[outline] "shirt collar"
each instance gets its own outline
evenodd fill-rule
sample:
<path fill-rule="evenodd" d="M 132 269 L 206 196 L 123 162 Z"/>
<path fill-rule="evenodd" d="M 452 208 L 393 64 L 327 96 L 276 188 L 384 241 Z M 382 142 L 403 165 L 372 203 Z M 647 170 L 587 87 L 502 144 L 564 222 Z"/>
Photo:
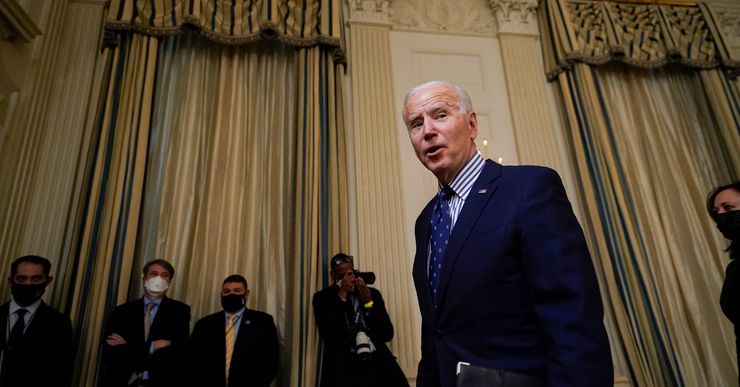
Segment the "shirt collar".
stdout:
<path fill-rule="evenodd" d="M 466 163 L 461 170 L 452 180 L 449 185 L 455 194 L 465 200 L 472 188 L 473 183 L 477 180 L 483 168 L 485 161 L 479 152 L 477 151 Z M 441 190 L 445 187 L 440 183 L 437 188 Z"/>
<path fill-rule="evenodd" d="M 236 312 L 232 313 L 229 312 L 224 310 L 226 319 L 228 320 L 231 316 L 235 315 L 239 317 L 243 314 L 246 308 L 247 307 L 242 307 L 241 309 Z"/>
<path fill-rule="evenodd" d="M 41 299 L 38 300 L 32 304 L 27 306 L 21 306 L 15 302 L 15 300 L 11 298 L 10 304 L 9 307 L 9 314 L 15 313 L 17 310 L 22 308 L 27 310 L 30 315 L 35 314 L 41 303 Z"/>
<path fill-rule="evenodd" d="M 154 303 L 157 307 L 160 306 L 161 303 L 164 297 L 154 300 L 150 299 L 145 295 L 143 298 L 144 302 L 144 306 L 148 305 L 150 303 Z"/>

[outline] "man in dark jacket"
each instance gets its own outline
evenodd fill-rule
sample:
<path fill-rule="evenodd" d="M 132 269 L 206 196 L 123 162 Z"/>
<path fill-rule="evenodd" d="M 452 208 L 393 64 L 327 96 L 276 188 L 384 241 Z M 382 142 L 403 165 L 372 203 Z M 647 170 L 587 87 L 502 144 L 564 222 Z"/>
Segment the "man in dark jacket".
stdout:
<path fill-rule="evenodd" d="M 18 258 L 11 265 L 11 274 L 8 280 L 12 294 L 11 300 L 0 306 L 0 368 L 0 387 L 65 387 L 70 385 L 72 362 L 71 344 L 72 340 L 72 331 L 70 319 L 42 301 L 41 297 L 54 278 L 50 276 L 51 264 L 46 258 L 31 255 Z"/>
<path fill-rule="evenodd" d="M 352 257 L 340 252 L 333 257 L 330 263 L 334 284 L 316 293 L 313 297 L 314 311 L 319 332 L 324 344 L 321 378 L 321 387 L 340 387 L 344 386 L 363 387 L 384 387 L 409 386 L 406 378 L 386 344 L 393 338 L 394 330 L 380 292 L 373 288 L 369 288 L 363 279 L 356 276 Z"/>
<path fill-rule="evenodd" d="M 191 338 L 192 356 L 191 369 L 193 386 L 226 387 L 269 387 L 277 372 L 279 364 L 279 343 L 276 329 L 272 316 L 266 313 L 246 308 L 246 303 L 249 296 L 248 284 L 245 278 L 240 275 L 231 275 L 223 281 L 221 292 L 221 302 L 223 310 L 200 319 L 196 324 Z"/>
<path fill-rule="evenodd" d="M 174 268 L 166 261 L 159 259 L 148 262 L 143 269 L 144 297 L 119 306 L 113 312 L 108 320 L 103 349 L 103 356 L 106 368 L 102 387 L 143 386 L 152 387 L 181 386 L 184 382 L 183 366 L 187 363 L 187 346 L 189 335 L 190 307 L 183 303 L 166 297 L 165 294 L 174 275 Z"/>

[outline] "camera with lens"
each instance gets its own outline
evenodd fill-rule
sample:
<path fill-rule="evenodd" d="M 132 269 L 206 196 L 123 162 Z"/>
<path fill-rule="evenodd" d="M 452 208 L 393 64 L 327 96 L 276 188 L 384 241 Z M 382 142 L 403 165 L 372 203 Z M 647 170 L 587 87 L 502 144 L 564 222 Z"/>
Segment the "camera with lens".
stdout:
<path fill-rule="evenodd" d="M 365 283 L 365 284 L 370 285 L 374 284 L 376 279 L 376 276 L 374 272 L 361 272 L 355 269 L 354 273 L 356 277 L 361 278 L 362 278 Z"/>
<path fill-rule="evenodd" d="M 355 337 L 355 349 L 356 353 L 361 360 L 366 360 L 370 359 L 374 350 L 373 346 L 368 336 L 364 330 L 357 330 Z"/>

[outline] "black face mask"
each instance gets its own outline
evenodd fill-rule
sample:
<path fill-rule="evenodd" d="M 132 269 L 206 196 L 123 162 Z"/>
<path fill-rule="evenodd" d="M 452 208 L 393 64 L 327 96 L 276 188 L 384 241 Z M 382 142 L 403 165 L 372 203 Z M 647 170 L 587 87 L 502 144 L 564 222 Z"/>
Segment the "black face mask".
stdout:
<path fill-rule="evenodd" d="M 229 294 L 221 297 L 221 304 L 224 309 L 225 310 L 230 313 L 233 313 L 238 311 L 245 305 L 246 301 L 244 295 L 238 294 Z"/>
<path fill-rule="evenodd" d="M 740 210 L 736 210 L 716 215 L 716 219 L 717 227 L 724 237 L 730 240 L 735 241 L 740 240 Z"/>
<path fill-rule="evenodd" d="M 38 300 L 44 294 L 47 283 L 31 285 L 21 284 L 17 284 L 13 283 L 11 286 L 11 291 L 15 302 L 21 306 L 27 306 L 32 304 Z"/>

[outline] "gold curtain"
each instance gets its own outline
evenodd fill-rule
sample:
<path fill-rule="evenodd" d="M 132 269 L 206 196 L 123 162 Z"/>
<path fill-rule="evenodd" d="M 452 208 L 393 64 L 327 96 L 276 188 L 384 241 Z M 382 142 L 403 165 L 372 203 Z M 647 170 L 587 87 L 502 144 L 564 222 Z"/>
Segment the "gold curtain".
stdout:
<path fill-rule="evenodd" d="M 737 380 L 733 334 L 732 329 L 716 305 L 725 265 L 724 243 L 704 211 L 705 193 L 713 186 L 739 178 L 738 148 L 737 84 L 732 78 L 738 63 L 723 54 L 699 7 L 621 4 L 602 2 L 547 0 L 539 10 L 547 75 L 559 83 L 571 142 L 588 215 L 583 224 L 590 236 L 594 256 L 603 268 L 608 296 L 620 336 L 611 338 L 612 344 L 621 346 L 627 356 L 627 369 L 618 371 L 631 377 L 633 386 L 690 385 L 729 385 Z M 611 62 L 621 62 L 611 66 L 596 66 Z"/>
<path fill-rule="evenodd" d="M 162 91 L 156 100 L 145 206 L 137 260 L 139 267 L 147 257 L 174 257 L 177 274 L 171 295 L 192 305 L 194 320 L 220 309 L 218 293 L 222 279 L 233 272 L 245 275 L 250 283 L 251 294 L 249 306 L 270 313 L 275 317 L 283 348 L 279 385 L 313 385 L 318 347 L 310 301 L 312 294 L 325 285 L 326 263 L 329 256 L 347 247 L 346 174 L 342 118 L 341 91 L 334 74 L 343 67 L 336 66 L 329 51 L 318 47 L 296 51 L 284 45 L 259 44 L 242 47 L 220 47 L 187 36 L 168 40 L 163 44 L 156 90 Z M 130 297 L 139 297 L 140 283 L 131 281 Z"/>
<path fill-rule="evenodd" d="M 344 121 L 344 66 L 340 63 L 344 58 L 317 47 L 298 51 L 299 98 L 304 102 L 299 104 L 298 125 L 300 136 L 297 153 L 299 168 L 296 178 L 298 190 L 295 215 L 303 221 L 296 223 L 296 254 L 293 268 L 297 274 L 291 287 L 293 291 L 292 352 L 288 355 L 293 365 L 290 370 L 290 386 L 315 386 L 319 373 L 317 357 L 320 353 L 318 332 L 315 323 L 311 301 L 313 294 L 329 283 L 328 259 L 338 252 L 349 249 L 347 179 Z"/>
<path fill-rule="evenodd" d="M 142 197 L 141 187 L 144 181 L 149 134 L 154 78 L 157 61 L 158 39 L 146 36 L 134 35 L 121 40 L 120 46 L 108 50 L 112 58 L 110 82 L 100 123 L 94 159 L 89 161 L 91 173 L 88 181 L 89 187 L 85 204 L 75 215 L 83 222 L 79 234 L 78 249 L 68 261 L 74 263 L 71 277 L 73 281 L 67 309 L 76 328 L 77 351 L 75 378 L 79 385 L 92 385 L 97 373 L 103 321 L 115 305 L 124 302 L 131 277 Z"/>
<path fill-rule="evenodd" d="M 76 329 L 77 347 L 75 385 L 93 386 L 100 370 L 100 347 L 105 319 L 116 305 L 141 295 L 140 270 L 144 261 L 161 257 L 175 264 L 176 273 L 170 295 L 193 306 L 193 321 L 218 309 L 218 290 L 224 277 L 234 272 L 247 276 L 252 292 L 249 306 L 273 314 L 280 334 L 283 359 L 277 385 L 314 386 L 319 345 L 310 302 L 313 293 L 328 284 L 326 263 L 331 255 L 348 247 L 347 189 L 343 97 L 344 57 L 339 47 L 341 2 L 306 1 L 301 3 L 268 1 L 232 2 L 236 8 L 251 3 L 255 8 L 242 16 L 241 22 L 257 23 L 250 31 L 237 26 L 201 29 L 192 16 L 172 20 L 171 15 L 188 9 L 208 13 L 211 21 L 222 17 L 221 1 L 162 1 L 142 2 L 113 0 L 108 11 L 130 18 L 125 26 L 108 20 L 107 30 L 131 30 L 152 35 L 181 35 L 164 37 L 119 31 L 120 45 L 103 51 L 110 59 L 108 82 L 100 108 L 96 152 L 82 161 L 88 171 L 83 184 L 89 186 L 88 200 L 71 215 L 79 219 L 78 250 L 71 258 L 70 291 L 67 303 Z M 137 25 L 142 20 L 159 20 L 164 30 Z M 219 45 L 213 41 L 235 44 L 263 39 L 247 46 Z M 187 31 L 194 25 L 204 40 Z M 169 17 L 152 16 L 161 10 Z"/>

